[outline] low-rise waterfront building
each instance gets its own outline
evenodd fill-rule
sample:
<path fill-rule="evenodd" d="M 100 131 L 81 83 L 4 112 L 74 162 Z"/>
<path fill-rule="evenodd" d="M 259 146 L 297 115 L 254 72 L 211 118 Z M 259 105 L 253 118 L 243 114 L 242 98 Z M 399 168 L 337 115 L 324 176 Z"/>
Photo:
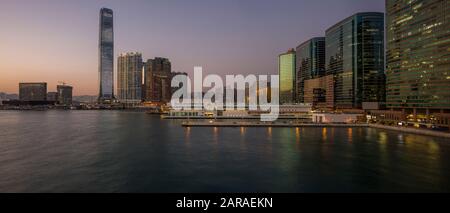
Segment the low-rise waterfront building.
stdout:
<path fill-rule="evenodd" d="M 217 113 L 212 111 L 194 110 L 170 110 L 168 114 L 168 118 L 192 118 L 190 117 L 197 118 L 208 118 L 217 116 Z"/>
<path fill-rule="evenodd" d="M 303 85 L 304 89 L 303 96 L 304 103 L 310 103 L 314 109 L 334 109 L 334 80 L 333 75 L 328 75 L 323 77 L 307 80 L 305 80 Z"/>
<path fill-rule="evenodd" d="M 302 104 L 290 104 L 280 105 L 279 108 L 280 115 L 284 115 L 291 114 L 289 115 L 302 114 L 308 114 L 312 112 L 312 104 L 308 103 L 304 103 Z"/>
<path fill-rule="evenodd" d="M 237 118 L 249 116 L 249 114 L 247 110 L 226 110 L 222 112 L 222 116 L 227 117 L 233 118 Z"/>
<path fill-rule="evenodd" d="M 56 103 L 58 100 L 58 93 L 56 92 L 48 92 L 47 95 L 47 101 L 54 102 Z"/>
<path fill-rule="evenodd" d="M 440 128 L 444 128 L 450 131 L 450 114 L 446 113 L 437 113 L 439 114 L 435 114 L 435 125 Z"/>
<path fill-rule="evenodd" d="M 406 122 L 407 118 L 406 114 L 401 111 L 387 110 L 371 110 L 369 115 L 368 116 L 369 121 L 372 122 L 379 122 L 392 123 L 392 124 L 400 122 Z"/>
<path fill-rule="evenodd" d="M 362 114 L 342 114 L 324 113 L 316 113 L 312 115 L 312 121 L 315 123 L 355 123 L 361 120 L 364 115 Z"/>
<path fill-rule="evenodd" d="M 47 83 L 41 82 L 43 83 L 19 83 L 19 97 L 20 101 L 27 101 L 45 102 L 47 99 Z"/>

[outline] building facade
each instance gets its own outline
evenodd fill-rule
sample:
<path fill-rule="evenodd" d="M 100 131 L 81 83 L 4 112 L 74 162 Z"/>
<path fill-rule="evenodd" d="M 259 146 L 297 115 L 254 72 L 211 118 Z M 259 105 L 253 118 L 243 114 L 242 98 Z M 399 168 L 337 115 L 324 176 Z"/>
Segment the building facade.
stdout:
<path fill-rule="evenodd" d="M 334 109 L 334 88 L 333 84 L 334 80 L 334 75 L 327 75 L 322 77 L 306 80 L 304 82 L 304 103 L 311 103 L 314 109 Z"/>
<path fill-rule="evenodd" d="M 325 75 L 325 37 L 318 37 L 309 40 L 299 45 L 296 49 L 296 91 L 297 101 L 304 104 L 304 81 L 312 79 L 319 78 Z"/>
<path fill-rule="evenodd" d="M 172 92 L 171 83 L 172 75 L 171 66 L 171 62 L 166 58 L 157 57 L 146 61 L 144 70 L 145 74 L 144 73 L 145 78 L 144 82 L 145 86 L 145 101 L 152 102 L 165 103 L 169 103 L 171 100 Z"/>
<path fill-rule="evenodd" d="M 118 58 L 118 66 L 117 89 L 118 95 L 117 93 L 118 99 L 122 102 L 142 102 L 142 74 L 143 66 L 142 57 L 141 53 L 127 53 L 125 54 L 121 54 Z"/>
<path fill-rule="evenodd" d="M 99 102 L 111 102 L 114 98 L 114 81 L 113 77 L 114 73 L 114 42 L 113 19 L 113 12 L 111 9 L 103 8 L 100 11 L 100 16 L 99 25 L 100 29 L 99 38 Z"/>
<path fill-rule="evenodd" d="M 334 87 L 334 97 L 335 107 L 343 109 L 362 108 L 364 102 L 382 104 L 385 100 L 385 76 L 384 72 L 385 68 L 384 61 L 384 13 L 368 12 L 370 13 L 358 13 L 338 23 L 330 28 L 326 32 L 326 71 L 327 75 L 334 75 L 335 80 Z"/>
<path fill-rule="evenodd" d="M 428 122 L 434 117 L 433 114 L 450 113 L 450 107 L 450 2 L 446 0 L 418 0 L 412 1 L 386 0 L 387 18 L 386 22 L 387 40 L 387 107 L 392 110 L 400 110 L 407 114 L 411 120 L 424 122 Z"/>
<path fill-rule="evenodd" d="M 48 92 L 47 95 L 47 101 L 55 103 L 58 101 L 58 92 Z"/>
<path fill-rule="evenodd" d="M 47 101 L 47 83 L 19 83 L 19 97 L 20 101 L 33 102 L 42 102 Z"/>
<path fill-rule="evenodd" d="M 57 99 L 58 104 L 68 106 L 72 105 L 73 92 L 73 88 L 72 86 L 64 85 L 57 85 Z"/>
<path fill-rule="evenodd" d="M 290 49 L 289 51 L 283 54 L 279 55 L 278 60 L 279 85 L 279 100 L 280 104 L 284 104 L 295 103 L 295 99 L 296 97 L 295 93 L 296 89 L 295 90 L 296 72 L 296 53 L 294 49 Z"/>

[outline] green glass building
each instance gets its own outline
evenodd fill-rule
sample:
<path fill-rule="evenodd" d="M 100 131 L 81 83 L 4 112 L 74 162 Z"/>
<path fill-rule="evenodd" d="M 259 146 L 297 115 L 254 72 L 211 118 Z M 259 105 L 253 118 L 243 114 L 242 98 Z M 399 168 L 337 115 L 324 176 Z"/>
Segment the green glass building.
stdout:
<path fill-rule="evenodd" d="M 347 18 L 333 26 L 326 31 L 326 71 L 327 75 L 335 75 L 334 95 L 335 107 L 339 109 L 358 108 L 363 108 L 364 103 L 375 103 L 378 105 L 385 102 L 385 91 L 384 36 L 384 13 L 370 12 L 366 13 L 359 13 Z"/>
<path fill-rule="evenodd" d="M 289 51 L 283 54 L 279 55 L 278 61 L 279 83 L 279 98 L 280 104 L 287 104 L 295 102 L 295 81 L 296 77 L 295 73 L 296 69 L 296 54 L 295 50 L 291 49 Z"/>
<path fill-rule="evenodd" d="M 299 45 L 296 49 L 296 77 L 297 75 L 296 84 L 296 92 L 297 100 L 300 104 L 304 102 L 304 90 L 305 80 L 315 79 L 316 78 L 323 77 L 325 74 L 325 37 L 317 37 L 309 40 Z"/>
<path fill-rule="evenodd" d="M 428 115 L 435 113 L 445 113 L 450 112 L 450 1 L 446 0 L 386 0 L 387 20 L 386 18 L 387 43 L 387 107 L 391 109 L 404 111 L 406 113 L 421 117 L 429 119 Z"/>

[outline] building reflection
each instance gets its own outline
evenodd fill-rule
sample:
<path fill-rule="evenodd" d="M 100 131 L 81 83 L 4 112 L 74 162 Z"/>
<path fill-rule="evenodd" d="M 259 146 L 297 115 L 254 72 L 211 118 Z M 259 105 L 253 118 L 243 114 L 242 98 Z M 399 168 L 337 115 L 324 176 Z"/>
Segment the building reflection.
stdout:
<path fill-rule="evenodd" d="M 269 139 L 273 138 L 272 137 L 272 127 L 268 127 L 267 132 Z"/>
<path fill-rule="evenodd" d="M 190 138 L 191 134 L 191 127 L 186 127 L 185 130 L 185 136 L 186 140 Z"/>
<path fill-rule="evenodd" d="M 240 130 L 240 132 L 241 136 L 245 136 L 245 127 L 241 127 Z"/>
<path fill-rule="evenodd" d="M 348 142 L 351 143 L 353 142 L 353 128 L 348 128 L 347 133 Z"/>
<path fill-rule="evenodd" d="M 322 131 L 322 138 L 325 143 L 327 140 L 327 128 L 323 128 Z"/>
<path fill-rule="evenodd" d="M 300 141 L 300 128 L 297 127 L 295 130 L 296 138 L 296 142 L 299 143 Z"/>

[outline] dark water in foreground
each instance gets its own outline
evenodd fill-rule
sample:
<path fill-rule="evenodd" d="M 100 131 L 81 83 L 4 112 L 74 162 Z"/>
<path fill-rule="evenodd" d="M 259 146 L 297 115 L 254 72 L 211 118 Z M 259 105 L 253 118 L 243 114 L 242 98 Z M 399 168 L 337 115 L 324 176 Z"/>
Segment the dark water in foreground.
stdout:
<path fill-rule="evenodd" d="M 182 128 L 177 121 L 161 120 L 157 117 L 135 112 L 103 111 L 64 111 L 30 112 L 0 111 L 0 192 L 450 192 L 450 140 L 364 128 L 230 128 Z"/>

